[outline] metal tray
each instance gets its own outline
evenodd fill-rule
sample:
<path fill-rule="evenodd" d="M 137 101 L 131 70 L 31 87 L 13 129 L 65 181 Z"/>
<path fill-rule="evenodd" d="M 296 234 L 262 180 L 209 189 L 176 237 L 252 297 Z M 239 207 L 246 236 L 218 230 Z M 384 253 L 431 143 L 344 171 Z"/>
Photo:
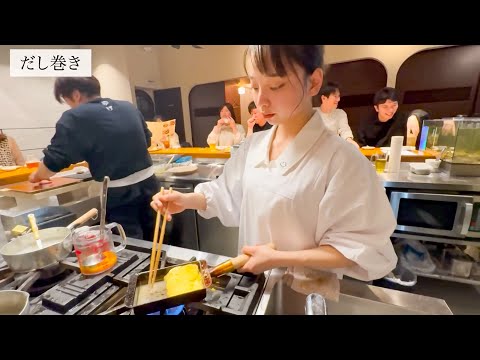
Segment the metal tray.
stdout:
<path fill-rule="evenodd" d="M 204 287 L 201 289 L 171 297 L 167 297 L 160 295 L 158 298 L 146 303 L 138 304 L 139 292 L 140 287 L 148 284 L 149 271 L 147 271 L 136 274 L 130 277 L 126 295 L 125 298 L 125 306 L 133 310 L 136 315 L 144 315 L 171 308 L 180 305 L 202 301 L 207 296 L 207 288 L 211 286 L 212 282 L 206 261 L 201 260 L 199 261 L 193 261 L 158 269 L 156 275 L 155 284 L 162 282 L 164 282 L 165 275 L 173 268 L 190 264 L 196 264 L 202 274 Z"/>

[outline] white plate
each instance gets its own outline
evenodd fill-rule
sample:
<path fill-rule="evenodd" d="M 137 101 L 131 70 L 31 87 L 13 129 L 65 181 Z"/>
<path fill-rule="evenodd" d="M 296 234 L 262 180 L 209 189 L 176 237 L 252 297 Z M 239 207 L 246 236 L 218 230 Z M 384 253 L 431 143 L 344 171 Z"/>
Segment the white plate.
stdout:
<path fill-rule="evenodd" d="M 0 170 L 7 171 L 12 171 L 17 169 L 21 167 L 19 166 L 2 166 L 1 165 Z"/>
<path fill-rule="evenodd" d="M 371 146 L 363 146 L 362 149 L 369 150 L 375 149 L 375 147 Z"/>
<path fill-rule="evenodd" d="M 191 174 L 198 170 L 198 166 L 195 164 L 191 164 L 193 165 L 182 166 L 174 167 L 169 169 L 168 172 L 174 175 L 186 175 Z"/>

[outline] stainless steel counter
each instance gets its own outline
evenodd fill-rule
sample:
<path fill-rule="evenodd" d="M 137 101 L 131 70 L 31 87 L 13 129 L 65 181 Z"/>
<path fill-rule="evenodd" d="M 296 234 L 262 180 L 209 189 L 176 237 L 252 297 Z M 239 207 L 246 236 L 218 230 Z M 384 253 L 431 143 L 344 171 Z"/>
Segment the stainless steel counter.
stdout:
<path fill-rule="evenodd" d="M 480 177 L 468 177 L 450 176 L 447 172 L 432 173 L 429 175 L 420 175 L 414 174 L 409 171 L 409 163 L 401 163 L 401 171 L 395 174 L 387 173 L 377 174 L 382 182 L 384 187 L 393 188 L 402 188 L 432 190 L 455 191 L 461 191 L 480 192 Z M 182 182 L 192 182 L 196 183 L 214 180 L 221 175 L 223 168 L 223 164 L 212 161 L 209 163 L 198 163 L 199 170 L 193 174 L 182 176 L 173 176 L 166 172 L 156 176 L 163 181 Z"/>
<path fill-rule="evenodd" d="M 413 294 L 370 285 L 359 281 L 349 280 L 346 279 L 341 281 L 341 292 L 349 302 L 342 303 L 342 297 L 339 303 L 347 313 L 356 309 L 349 309 L 350 306 L 357 306 L 356 312 L 360 304 L 368 303 L 368 307 L 363 308 L 371 313 L 372 307 L 384 305 L 380 310 L 385 310 L 386 314 L 394 313 L 417 314 L 432 314 L 451 315 L 452 313 L 445 301 L 440 299 Z M 214 266 L 228 259 L 228 257 L 204 252 L 181 248 L 173 246 L 163 245 L 162 249 L 166 251 L 168 257 L 187 261 L 194 257 L 206 260 L 210 266 Z M 284 272 L 280 269 L 275 269 L 264 273 L 267 279 L 259 302 L 255 312 L 256 315 L 262 315 L 266 313 L 272 298 L 272 291 L 277 283 L 281 280 Z M 152 242 L 128 238 L 127 244 L 143 248 L 151 249 Z M 304 296 L 297 293 L 299 297 Z M 329 308 L 327 304 L 327 313 Z"/>
<path fill-rule="evenodd" d="M 340 283 L 340 295 L 338 301 L 326 300 L 326 313 L 332 315 L 452 315 L 452 312 L 444 300 L 370 285 L 356 280 L 343 279 Z M 306 295 L 295 292 L 282 281 L 284 271 L 280 269 L 273 269 L 270 273 L 261 298 L 256 310 L 255 315 L 300 315 L 305 313 Z"/>
<path fill-rule="evenodd" d="M 206 260 L 209 265 L 214 266 L 220 264 L 220 263 L 229 259 L 230 258 L 225 256 L 214 254 L 208 253 L 200 251 L 163 244 L 161 249 L 167 252 L 167 257 L 169 257 L 176 259 L 188 261 L 193 257 L 195 257 L 199 260 Z M 127 245 L 147 249 L 152 249 L 152 242 L 148 241 L 131 238 L 127 238 Z"/>
<path fill-rule="evenodd" d="M 386 188 L 400 188 L 417 189 L 432 190 L 455 191 L 459 191 L 480 192 L 480 177 L 465 177 L 451 176 L 445 172 L 433 173 L 426 175 L 420 175 L 414 174 L 409 171 L 409 163 L 401 163 L 401 169 L 399 173 L 382 173 L 378 175 Z"/>
<path fill-rule="evenodd" d="M 154 165 L 154 169 L 156 169 L 156 177 L 162 181 L 177 182 L 184 182 L 197 183 L 209 181 L 214 180 L 219 176 L 220 176 L 223 170 L 223 164 L 219 163 L 212 162 L 210 163 L 196 163 L 198 170 L 192 174 L 185 175 L 175 176 L 168 172 L 158 173 L 158 170 L 162 168 L 162 165 Z"/>

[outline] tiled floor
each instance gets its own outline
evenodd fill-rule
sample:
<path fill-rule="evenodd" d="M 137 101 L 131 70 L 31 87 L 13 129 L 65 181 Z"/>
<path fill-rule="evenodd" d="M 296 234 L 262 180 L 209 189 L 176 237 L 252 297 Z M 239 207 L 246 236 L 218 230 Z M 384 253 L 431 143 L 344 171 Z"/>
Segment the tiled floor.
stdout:
<path fill-rule="evenodd" d="M 480 287 L 471 285 L 447 281 L 421 277 L 418 277 L 417 283 L 412 293 L 444 299 L 452 311 L 455 315 L 480 314 Z"/>

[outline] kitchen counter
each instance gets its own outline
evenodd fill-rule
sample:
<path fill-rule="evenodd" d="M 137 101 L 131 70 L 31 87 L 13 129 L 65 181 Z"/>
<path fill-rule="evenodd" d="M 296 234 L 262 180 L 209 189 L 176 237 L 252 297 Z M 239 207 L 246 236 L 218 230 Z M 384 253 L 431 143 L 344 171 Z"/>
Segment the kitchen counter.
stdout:
<path fill-rule="evenodd" d="M 370 285 L 360 281 L 343 279 L 341 282 L 341 293 L 347 295 L 349 300 L 360 303 L 364 300 L 368 301 L 369 305 L 377 303 L 377 304 L 390 305 L 392 309 L 398 308 L 403 309 L 407 313 L 434 314 L 451 315 L 452 313 L 444 300 L 435 298 L 408 293 Z M 206 260 L 209 266 L 214 266 L 230 258 L 224 256 L 166 245 L 161 248 L 166 251 L 168 257 L 187 261 L 194 257 L 198 260 Z M 280 269 L 275 269 L 264 273 L 267 279 L 262 294 L 255 312 L 256 315 L 262 315 L 266 312 L 274 286 L 283 277 L 283 271 Z M 128 244 L 144 248 L 151 249 L 152 242 L 128 238 Z"/>
<path fill-rule="evenodd" d="M 166 171 L 162 173 L 160 169 L 165 165 L 154 165 L 156 176 L 159 180 L 164 181 L 184 183 L 186 182 L 191 183 L 197 183 L 209 181 L 214 180 L 223 173 L 223 164 L 211 163 L 207 164 L 199 163 L 194 163 L 198 166 L 198 170 L 191 174 L 185 175 L 174 175 Z"/>
<path fill-rule="evenodd" d="M 399 173 L 380 173 L 378 175 L 386 188 L 401 188 L 416 189 L 433 190 L 456 191 L 461 191 L 480 192 L 480 177 L 467 177 L 451 176 L 447 173 L 443 172 L 436 173 L 432 173 L 428 175 L 420 175 L 414 174 L 409 171 L 409 163 L 402 163 L 401 168 Z"/>
<path fill-rule="evenodd" d="M 194 256 L 197 260 L 206 260 L 210 266 L 214 266 L 219 264 L 229 259 L 229 257 L 204 252 L 185 248 L 182 248 L 165 244 L 162 244 L 162 250 L 166 251 L 168 257 L 180 260 L 188 261 Z M 131 238 L 127 238 L 127 243 L 129 246 L 142 248 L 151 250 L 152 246 L 152 242 L 148 241 Z"/>
<path fill-rule="evenodd" d="M 359 281 L 351 279 L 342 279 L 340 283 L 340 295 L 338 301 L 326 300 L 326 315 L 449 315 L 453 314 L 444 300 L 375 286 Z M 284 271 L 280 269 L 273 269 L 270 273 L 261 298 L 256 310 L 256 315 L 302 315 L 305 311 L 306 295 L 295 292 L 282 281 Z"/>
<path fill-rule="evenodd" d="M 426 175 L 419 175 L 409 172 L 409 162 L 402 162 L 400 173 L 378 173 L 379 178 L 385 188 L 400 188 L 451 191 L 461 191 L 480 192 L 480 177 L 468 177 L 452 176 L 445 172 L 433 173 Z M 174 182 L 185 182 L 196 183 L 214 180 L 222 173 L 224 164 L 218 163 L 213 161 L 209 163 L 195 162 L 199 168 L 195 173 L 181 176 L 173 176 L 167 172 L 157 175 L 160 180 Z M 156 165 L 158 169 L 162 165 Z"/>

